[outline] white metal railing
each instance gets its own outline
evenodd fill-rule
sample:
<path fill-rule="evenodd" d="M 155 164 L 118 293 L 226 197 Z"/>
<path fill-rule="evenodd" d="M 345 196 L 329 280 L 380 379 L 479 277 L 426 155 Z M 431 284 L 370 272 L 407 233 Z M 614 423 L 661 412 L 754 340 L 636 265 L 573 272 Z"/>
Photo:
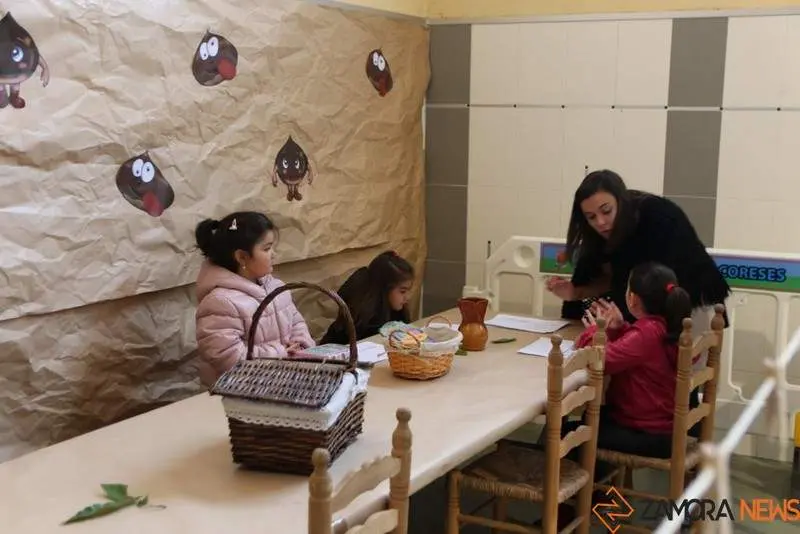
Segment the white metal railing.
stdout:
<path fill-rule="evenodd" d="M 688 502 L 693 499 L 701 499 L 711 492 L 716 501 L 721 502 L 731 500 L 730 475 L 731 455 L 750 427 L 767 407 L 771 424 L 773 424 L 777 415 L 786 413 L 787 405 L 787 395 L 786 368 L 800 349 L 800 328 L 798 328 L 788 345 L 777 357 L 764 360 L 768 375 L 756 392 L 739 418 L 730 429 L 726 436 L 717 444 L 702 444 L 703 466 L 694 480 L 686 489 L 678 502 Z M 732 534 L 732 519 L 726 515 L 714 522 L 706 521 L 703 525 L 703 532 L 720 532 L 724 534 Z M 683 520 L 677 514 L 671 518 L 664 519 L 654 534 L 670 534 L 680 531 Z M 788 443 L 788 423 L 784 417 L 778 417 L 778 435 L 782 445 Z"/>

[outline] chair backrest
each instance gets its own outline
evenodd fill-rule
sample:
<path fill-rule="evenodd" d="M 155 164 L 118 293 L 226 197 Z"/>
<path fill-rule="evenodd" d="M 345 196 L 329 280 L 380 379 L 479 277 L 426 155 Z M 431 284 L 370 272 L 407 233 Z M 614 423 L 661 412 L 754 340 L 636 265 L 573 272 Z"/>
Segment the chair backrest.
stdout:
<path fill-rule="evenodd" d="M 683 319 L 683 329 L 679 342 L 679 351 L 676 382 L 670 478 L 670 497 L 678 498 L 684 489 L 685 472 L 684 468 L 687 450 L 688 432 L 698 423 L 702 421 L 700 442 L 713 441 L 717 389 L 724 332 L 724 306 L 718 303 L 714 308 L 714 315 L 711 320 L 710 329 L 695 341 L 692 334 L 693 324 L 690 318 Z M 702 386 L 703 390 L 702 401 L 697 407 L 689 410 L 690 391 Z M 708 356 L 705 366 L 693 372 L 693 362 L 706 351 Z"/>
<path fill-rule="evenodd" d="M 330 453 L 325 449 L 316 449 L 312 455 L 314 470 L 309 479 L 309 534 L 333 534 L 333 515 L 342 510 L 361 494 L 373 489 L 386 479 L 390 481 L 390 490 L 388 508 L 370 515 L 362 525 L 351 526 L 345 534 L 407 534 L 408 526 L 408 517 L 412 435 L 408 423 L 412 415 L 408 409 L 401 408 L 396 411 L 397 425 L 393 433 L 391 454 L 376 458 L 346 475 L 334 491 L 331 477 L 329 473 Z"/>
<path fill-rule="evenodd" d="M 557 491 L 560 475 L 560 460 L 576 447 L 585 444 L 581 460 L 581 466 L 590 473 L 594 471 L 599 423 L 599 411 L 602 400 L 606 334 L 604 319 L 598 317 L 596 330 L 592 345 L 572 351 L 566 362 L 561 349 L 562 337 L 555 335 L 551 337 L 552 347 L 548 357 L 548 395 L 546 419 L 546 434 L 545 448 L 547 461 L 545 487 L 550 489 L 545 491 L 545 499 L 556 498 Z M 561 439 L 562 418 L 581 407 L 585 407 L 584 424 Z M 588 383 L 563 396 L 563 381 L 577 371 L 586 371 L 588 375 Z M 545 508 L 550 507 L 546 501 Z"/>

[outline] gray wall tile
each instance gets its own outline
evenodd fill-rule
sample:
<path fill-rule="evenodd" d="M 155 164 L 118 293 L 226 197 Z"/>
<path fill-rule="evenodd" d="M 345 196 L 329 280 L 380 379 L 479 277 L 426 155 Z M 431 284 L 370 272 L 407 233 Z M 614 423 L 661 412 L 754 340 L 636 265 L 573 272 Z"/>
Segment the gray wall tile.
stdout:
<path fill-rule="evenodd" d="M 428 185 L 426 189 L 426 230 L 428 258 L 436 260 L 464 262 L 466 257 L 467 203 L 467 187 L 436 185 Z"/>
<path fill-rule="evenodd" d="M 447 103 L 468 104 L 470 96 L 471 25 L 436 25 L 431 28 L 430 41 L 431 78 L 427 94 L 427 101 L 432 104 Z"/>
<path fill-rule="evenodd" d="M 673 20 L 671 59 L 668 104 L 672 106 L 689 106 L 694 107 L 721 106 L 722 102 L 728 19 L 724 18 L 690 18 Z"/>
<path fill-rule="evenodd" d="M 423 316 L 428 316 L 455 307 L 458 300 L 461 296 L 463 287 L 465 283 L 466 264 L 462 262 L 442 262 L 429 259 L 426 263 L 424 278 Z"/>
<path fill-rule="evenodd" d="M 426 111 L 426 162 L 426 179 L 428 184 L 467 185 L 468 175 L 469 145 L 469 107 L 435 107 L 427 106 Z"/>
<path fill-rule="evenodd" d="M 716 198 L 692 197 L 666 196 L 680 206 L 689 218 L 702 242 L 708 247 L 713 247 L 715 227 Z"/>
<path fill-rule="evenodd" d="M 720 146 L 721 118 L 721 111 L 687 110 L 669 110 L 668 114 L 664 180 L 664 195 L 703 197 L 715 197 L 717 189 L 718 167 Z"/>

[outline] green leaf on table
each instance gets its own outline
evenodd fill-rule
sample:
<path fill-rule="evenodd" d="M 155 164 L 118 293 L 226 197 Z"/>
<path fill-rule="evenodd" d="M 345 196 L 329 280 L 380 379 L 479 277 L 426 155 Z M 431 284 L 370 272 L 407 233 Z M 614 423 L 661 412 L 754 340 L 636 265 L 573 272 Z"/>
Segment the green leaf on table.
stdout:
<path fill-rule="evenodd" d="M 135 499 L 129 497 L 126 499 L 92 504 L 82 509 L 64 522 L 64 525 L 78 522 L 107 515 L 116 511 L 134 504 Z"/>
<path fill-rule="evenodd" d="M 149 499 L 147 495 L 139 496 L 132 496 L 128 495 L 128 489 L 127 485 L 121 484 L 100 484 L 108 501 L 101 503 L 96 503 L 83 508 L 61 524 L 65 525 L 78 522 L 107 515 L 124 508 L 134 505 L 140 508 L 144 507 L 164 509 L 167 506 L 159 505 L 149 505 Z"/>
<path fill-rule="evenodd" d="M 103 490 L 106 497 L 107 498 L 112 501 L 121 501 L 129 498 L 128 491 L 128 486 L 124 484 L 100 484 Z"/>
<path fill-rule="evenodd" d="M 501 338 L 493 340 L 492 343 L 495 344 L 510 343 L 516 341 L 516 338 L 512 337 L 508 338 Z"/>
<path fill-rule="evenodd" d="M 459 348 L 455 353 L 455 355 L 458 355 L 463 356 L 468 354 L 466 350 L 460 347 Z"/>

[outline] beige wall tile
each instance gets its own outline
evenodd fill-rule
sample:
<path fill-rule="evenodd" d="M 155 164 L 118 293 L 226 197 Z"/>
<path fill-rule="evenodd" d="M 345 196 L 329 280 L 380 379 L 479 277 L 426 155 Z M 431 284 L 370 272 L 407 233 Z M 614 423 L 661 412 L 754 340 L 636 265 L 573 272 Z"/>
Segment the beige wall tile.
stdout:
<path fill-rule="evenodd" d="M 519 104 L 558 105 L 564 104 L 566 80 L 568 74 L 567 47 L 567 28 L 570 24 L 556 23 L 543 23 L 539 24 L 521 24 L 518 33 L 520 54 L 517 58 L 517 70 L 519 81 Z"/>
<path fill-rule="evenodd" d="M 518 68 L 519 58 L 522 51 L 519 46 L 519 24 L 482 24 L 472 26 L 470 84 L 470 103 L 475 104 L 510 104 L 517 103 L 519 98 Z"/>
<path fill-rule="evenodd" d="M 723 105 L 726 107 L 737 106 L 765 106 L 778 107 L 780 103 L 784 76 L 785 61 L 789 52 L 786 48 L 787 42 L 787 18 L 777 17 L 733 17 L 728 20 L 728 36 L 726 52 L 724 93 Z"/>
<path fill-rule="evenodd" d="M 667 106 L 672 30 L 672 20 L 631 20 L 619 22 L 618 31 L 617 76 L 616 81 L 615 102 L 616 106 L 635 105 L 648 105 Z"/>
<path fill-rule="evenodd" d="M 546 237 L 559 235 L 559 205 L 552 201 L 554 194 L 533 189 L 523 189 L 498 185 L 493 186 L 469 186 L 468 191 L 467 249 L 467 262 L 481 262 L 487 258 L 487 240 L 492 242 L 493 251 L 513 235 L 536 235 Z"/>
<path fill-rule="evenodd" d="M 614 21 L 571 22 L 567 24 L 565 78 L 563 104 L 596 105 L 613 105 L 615 98 L 616 79 L 618 23 Z"/>

